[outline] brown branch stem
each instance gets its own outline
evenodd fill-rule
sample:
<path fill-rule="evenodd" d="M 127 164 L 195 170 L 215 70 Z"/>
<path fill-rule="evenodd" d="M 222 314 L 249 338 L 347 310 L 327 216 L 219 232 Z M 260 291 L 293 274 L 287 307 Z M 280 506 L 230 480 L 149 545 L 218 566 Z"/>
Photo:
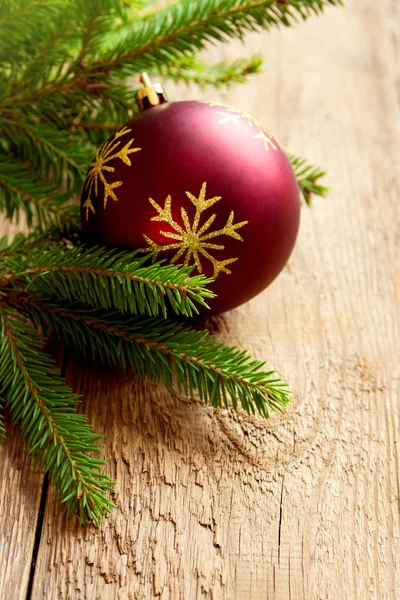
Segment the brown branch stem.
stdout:
<path fill-rule="evenodd" d="M 140 47 L 122 54 L 114 58 L 98 60 L 91 65 L 81 66 L 79 74 L 67 81 L 62 83 L 58 82 L 52 85 L 44 86 L 38 94 L 25 97 L 22 96 L 22 101 L 34 101 L 55 94 L 62 93 L 67 90 L 87 84 L 88 78 L 92 78 L 97 74 L 106 74 L 121 65 L 124 61 L 134 59 L 147 52 L 150 52 L 162 45 L 173 41 L 176 37 L 185 32 L 189 32 L 199 26 L 200 24 L 206 27 L 208 23 L 212 23 L 217 18 L 221 17 L 228 18 L 234 16 L 243 12 L 243 7 L 237 6 L 227 10 L 221 10 L 213 13 L 206 18 L 197 20 L 190 23 L 175 30 L 171 33 L 160 37 L 155 41 L 151 43 L 145 43 Z M 246 9 L 250 8 L 264 8 L 266 4 L 265 0 L 257 0 L 250 5 L 246 5 Z M 3 105 L 14 104 L 21 98 L 21 95 L 8 98 Z M 277 2 L 285 6 L 286 2 Z M 274 4 L 274 0 L 271 0 L 270 4 Z"/>
<path fill-rule="evenodd" d="M 183 297 L 187 297 L 187 294 L 191 292 L 199 292 L 202 288 L 192 288 L 188 285 L 176 284 L 169 282 L 165 283 L 156 280 L 118 271 L 98 269 L 91 267 L 79 267 L 64 265 L 53 265 L 49 266 L 43 266 L 26 270 L 23 274 L 14 275 L 11 273 L 3 276 L 3 280 L 10 282 L 16 279 L 29 275 L 37 275 L 41 273 L 54 272 L 58 271 L 65 272 L 72 272 L 98 275 L 102 275 L 113 278 L 121 278 L 132 281 L 153 285 L 158 288 L 162 288 L 175 289 L 181 293 Z M 187 281 L 191 281 L 189 277 Z"/>
<path fill-rule="evenodd" d="M 226 371 L 197 357 L 181 352 L 176 351 L 166 345 L 156 342 L 145 337 L 136 335 L 126 331 L 117 326 L 111 326 L 98 319 L 93 318 L 89 316 L 84 316 L 68 310 L 51 306 L 39 301 L 32 297 L 27 295 L 23 300 L 23 304 L 29 304 L 44 312 L 52 312 L 62 317 L 71 319 L 75 321 L 80 322 L 91 328 L 99 329 L 118 337 L 121 337 L 126 343 L 133 342 L 140 345 L 145 345 L 164 354 L 170 359 L 176 357 L 200 367 L 205 368 L 213 372 L 219 377 L 223 377 L 227 375 Z M 268 394 L 266 390 L 260 389 L 260 385 L 251 382 L 242 377 L 233 375 L 229 373 L 229 378 L 237 382 L 262 393 L 268 399 Z"/>
<path fill-rule="evenodd" d="M 60 217 L 63 225 L 65 225 L 68 223 L 78 225 L 77 221 L 63 211 L 58 209 L 53 205 L 47 205 L 46 202 L 50 199 L 48 198 L 39 199 L 34 197 L 20 189 L 16 186 L 1 178 L 0 179 L 0 186 L 7 187 L 12 190 L 16 193 L 20 195 L 22 199 L 27 201 L 41 208 L 45 208 L 48 212 Z"/>

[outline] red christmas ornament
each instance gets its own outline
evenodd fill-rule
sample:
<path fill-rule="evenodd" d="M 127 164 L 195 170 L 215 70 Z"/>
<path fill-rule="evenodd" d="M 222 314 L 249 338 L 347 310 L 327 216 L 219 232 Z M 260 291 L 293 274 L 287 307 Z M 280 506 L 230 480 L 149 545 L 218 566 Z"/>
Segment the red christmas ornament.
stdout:
<path fill-rule="evenodd" d="M 82 196 L 82 223 L 84 230 L 98 241 L 133 249 L 141 248 L 152 253 L 153 257 L 197 266 L 195 270 L 215 279 L 210 287 L 218 296 L 209 303 L 213 313 L 222 312 L 246 302 L 267 287 L 285 266 L 294 246 L 299 226 L 300 209 L 298 184 L 290 163 L 279 143 L 265 127 L 249 114 L 220 103 L 188 101 L 167 103 L 160 85 L 151 86 L 145 77 L 146 86 L 140 93 L 139 103 L 144 110 L 113 135 L 99 150 L 87 173 Z"/>

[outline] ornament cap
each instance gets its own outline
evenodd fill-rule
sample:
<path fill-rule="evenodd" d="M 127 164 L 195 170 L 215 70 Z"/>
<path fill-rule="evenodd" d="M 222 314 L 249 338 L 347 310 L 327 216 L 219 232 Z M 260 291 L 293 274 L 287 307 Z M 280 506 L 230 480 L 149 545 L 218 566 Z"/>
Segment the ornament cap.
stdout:
<path fill-rule="evenodd" d="M 143 72 L 140 77 L 141 82 L 143 86 L 138 92 L 136 96 L 136 100 L 139 110 L 143 111 L 155 106 L 168 102 L 168 98 L 164 89 L 160 83 L 152 83 L 147 73 Z"/>

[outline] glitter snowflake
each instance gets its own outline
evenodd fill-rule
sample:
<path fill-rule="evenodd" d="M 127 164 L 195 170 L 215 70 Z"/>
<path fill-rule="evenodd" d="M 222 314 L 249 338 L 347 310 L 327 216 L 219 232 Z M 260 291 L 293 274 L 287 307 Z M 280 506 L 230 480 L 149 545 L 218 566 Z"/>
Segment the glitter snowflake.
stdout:
<path fill-rule="evenodd" d="M 216 106 L 226 109 L 223 111 L 217 111 L 217 113 L 221 118 L 217 123 L 223 125 L 228 124 L 232 124 L 239 128 L 241 124 L 242 119 L 246 120 L 250 127 L 254 127 L 259 131 L 252 137 L 255 139 L 261 139 L 263 142 L 265 150 L 267 151 L 271 148 L 276 151 L 280 145 L 280 144 L 267 128 L 252 115 L 239 109 L 224 104 L 211 102 L 206 102 L 211 106 Z"/>
<path fill-rule="evenodd" d="M 108 183 L 105 176 L 105 172 L 114 172 L 116 168 L 108 164 L 115 159 L 119 159 L 127 165 L 131 166 L 130 154 L 140 151 L 142 148 L 132 148 L 130 147 L 134 140 L 134 137 L 124 146 L 120 149 L 121 141 L 118 139 L 132 131 L 124 127 L 115 134 L 113 138 L 102 145 L 97 153 L 95 158 L 91 165 L 85 181 L 84 188 L 87 194 L 87 198 L 83 205 L 86 211 L 86 220 L 88 220 L 89 210 L 95 213 L 95 210 L 91 200 L 92 191 L 94 187 L 95 198 L 97 197 L 100 179 L 104 187 L 104 208 L 106 208 L 108 197 L 110 197 L 115 201 L 119 200 L 114 190 L 122 185 L 123 181 L 117 181 L 112 183 Z"/>
<path fill-rule="evenodd" d="M 160 252 L 173 250 L 177 250 L 170 262 L 174 263 L 184 256 L 184 265 L 195 264 L 199 273 L 203 273 L 201 256 L 208 260 L 213 266 L 214 271 L 213 276 L 215 280 L 221 271 L 230 275 L 231 271 L 227 267 L 238 259 L 236 258 L 219 260 L 210 253 L 211 250 L 217 251 L 226 249 L 224 245 L 209 241 L 222 236 L 228 236 L 242 242 L 244 240 L 237 231 L 249 222 L 247 221 L 234 224 L 234 211 L 230 213 L 225 225 L 222 229 L 209 231 L 217 215 L 213 213 L 201 226 L 200 222 L 203 213 L 220 200 L 220 195 L 206 200 L 206 182 L 204 182 L 198 197 L 186 191 L 188 198 L 196 208 L 195 216 L 191 225 L 186 209 L 181 206 L 182 227 L 173 219 L 171 211 L 172 197 L 168 196 L 163 207 L 159 206 L 152 198 L 148 199 L 157 212 L 157 216 L 152 217 L 152 221 L 166 222 L 173 228 L 174 232 L 160 231 L 162 235 L 175 241 L 165 245 L 160 245 L 144 235 L 148 246 L 147 250 L 152 252 L 155 261 Z"/>

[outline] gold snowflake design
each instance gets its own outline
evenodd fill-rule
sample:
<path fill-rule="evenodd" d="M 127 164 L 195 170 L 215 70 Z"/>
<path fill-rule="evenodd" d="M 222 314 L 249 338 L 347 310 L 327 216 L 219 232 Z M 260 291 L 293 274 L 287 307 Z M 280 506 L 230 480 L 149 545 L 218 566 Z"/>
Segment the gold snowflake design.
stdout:
<path fill-rule="evenodd" d="M 230 274 L 231 270 L 226 267 L 238 259 L 232 258 L 224 260 L 218 260 L 208 251 L 213 250 L 224 250 L 226 246 L 209 241 L 219 237 L 225 235 L 240 241 L 244 240 L 236 231 L 248 223 L 248 220 L 234 224 L 234 211 L 231 212 L 224 227 L 218 230 L 209 231 L 217 215 L 213 214 L 200 226 L 202 213 L 221 200 L 220 195 L 206 200 L 206 182 L 204 182 L 198 198 L 189 192 L 184 192 L 196 209 L 192 225 L 185 209 L 181 206 L 181 214 L 183 226 L 179 225 L 172 217 L 171 209 L 172 199 L 170 195 L 166 198 L 164 207 L 159 206 L 153 199 L 149 198 L 150 203 L 154 207 L 158 214 L 150 219 L 154 221 L 167 222 L 174 230 L 174 232 L 160 231 L 166 237 L 177 241 L 164 245 L 160 245 L 151 240 L 148 236 L 143 235 L 148 245 L 147 251 L 152 251 L 154 261 L 161 251 L 177 250 L 171 261 L 173 264 L 184 255 L 184 265 L 195 264 L 199 273 L 202 273 L 201 255 L 212 263 L 214 269 L 213 278 L 216 279 L 221 272 Z"/>
<path fill-rule="evenodd" d="M 124 146 L 120 148 L 121 142 L 120 138 L 132 131 L 124 127 L 116 133 L 112 139 L 104 143 L 98 151 L 94 160 L 91 164 L 85 181 L 84 188 L 87 193 L 87 198 L 83 205 L 86 211 L 86 220 L 88 220 L 90 210 L 94 215 L 95 211 L 91 198 L 92 192 L 94 187 L 95 198 L 97 197 L 100 179 L 104 187 L 104 208 L 106 208 L 108 198 L 110 197 L 115 201 L 119 200 L 114 190 L 122 185 L 123 181 L 117 181 L 109 184 L 106 179 L 105 172 L 115 172 L 115 167 L 110 166 L 110 162 L 115 159 L 120 159 L 126 165 L 131 166 L 130 154 L 140 151 L 142 148 L 132 148 L 130 147 L 134 140 L 134 137 Z"/>
<path fill-rule="evenodd" d="M 228 124 L 232 124 L 238 128 L 240 128 L 242 119 L 245 119 L 250 126 L 251 127 L 255 126 L 258 131 L 259 132 L 252 137 L 255 139 L 261 139 L 263 142 L 265 150 L 267 151 L 271 148 L 276 151 L 279 145 L 282 148 L 279 142 L 263 124 L 258 121 L 255 117 L 248 113 L 228 105 L 221 103 L 207 101 L 205 103 L 211 106 L 217 106 L 225 109 L 225 111 L 217 111 L 217 113 L 221 118 L 217 123 L 223 125 Z"/>

